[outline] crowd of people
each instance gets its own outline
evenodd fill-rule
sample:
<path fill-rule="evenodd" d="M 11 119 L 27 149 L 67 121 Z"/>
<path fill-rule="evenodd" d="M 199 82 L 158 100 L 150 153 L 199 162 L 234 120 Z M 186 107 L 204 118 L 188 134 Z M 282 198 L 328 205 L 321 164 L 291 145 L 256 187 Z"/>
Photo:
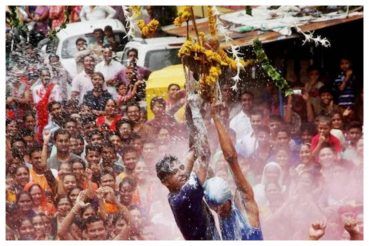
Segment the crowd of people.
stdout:
<path fill-rule="evenodd" d="M 104 38 L 110 35 L 108 26 L 96 36 L 96 43 L 90 44 L 83 38 L 77 39 L 76 67 L 79 72 L 73 79 L 62 66 L 59 57 L 53 53 L 44 55 L 32 44 L 24 44 L 10 53 L 7 69 L 6 96 L 6 240 L 163 240 L 190 239 L 303 240 L 308 239 L 361 240 L 363 233 L 363 86 L 351 59 L 343 56 L 336 64 L 339 71 L 334 81 L 322 81 L 319 63 L 309 67 L 304 85 L 294 89 L 295 93 L 285 97 L 283 110 L 271 99 L 278 98 L 275 86 L 270 84 L 260 93 L 250 90 L 232 91 L 233 80 L 224 76 L 219 82 L 222 102 L 215 105 L 203 102 L 187 88 L 181 88 L 175 81 L 167 87 L 167 95 L 154 97 L 146 104 L 145 84 L 151 72 L 146 68 L 137 66 L 138 51 L 134 49 L 127 50 L 128 63 L 124 65 L 114 60 L 114 47 Z M 111 18 L 117 13 L 112 7 L 80 7 L 75 20 Z M 44 22 L 47 30 L 59 24 L 54 7 L 37 6 L 30 15 L 37 22 Z M 147 119 L 147 106 L 153 113 L 153 119 Z M 183 107 L 183 117 L 175 117 Z"/>

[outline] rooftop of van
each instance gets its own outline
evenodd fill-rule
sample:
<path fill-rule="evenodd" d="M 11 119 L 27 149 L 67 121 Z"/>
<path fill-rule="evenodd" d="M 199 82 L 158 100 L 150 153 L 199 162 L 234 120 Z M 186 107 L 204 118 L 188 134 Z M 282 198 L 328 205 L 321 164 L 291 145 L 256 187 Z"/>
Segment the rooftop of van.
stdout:
<path fill-rule="evenodd" d="M 114 31 L 121 30 L 122 32 L 126 32 L 124 27 L 122 23 L 118 20 L 114 19 L 106 19 L 102 20 L 92 21 L 79 22 L 67 24 L 67 27 L 59 31 L 57 35 L 59 39 L 62 39 L 67 38 L 72 36 L 83 35 L 87 33 L 92 33 L 94 29 L 99 28 L 104 29 L 105 26 L 110 25 Z"/>

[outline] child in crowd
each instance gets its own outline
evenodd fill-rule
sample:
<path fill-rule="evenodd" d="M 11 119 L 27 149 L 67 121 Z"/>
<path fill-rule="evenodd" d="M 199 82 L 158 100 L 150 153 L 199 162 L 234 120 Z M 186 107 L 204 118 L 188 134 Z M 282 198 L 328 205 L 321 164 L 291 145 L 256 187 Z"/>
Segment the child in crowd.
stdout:
<path fill-rule="evenodd" d="M 315 157 L 319 152 L 324 146 L 324 145 L 328 145 L 331 146 L 336 153 L 340 153 L 342 151 L 342 147 L 340 141 L 330 133 L 332 127 L 330 118 L 329 118 L 325 116 L 320 116 L 317 128 L 318 134 L 316 135 L 312 138 L 311 147 L 312 153 Z"/>

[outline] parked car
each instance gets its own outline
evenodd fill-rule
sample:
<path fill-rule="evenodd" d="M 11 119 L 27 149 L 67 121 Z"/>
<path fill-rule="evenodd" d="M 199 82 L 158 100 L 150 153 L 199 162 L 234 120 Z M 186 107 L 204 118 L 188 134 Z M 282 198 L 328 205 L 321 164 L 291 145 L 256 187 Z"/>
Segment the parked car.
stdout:
<path fill-rule="evenodd" d="M 127 51 L 132 48 L 138 49 L 138 58 L 137 65 L 140 66 L 145 67 L 153 71 L 159 70 L 163 68 L 171 65 L 180 64 L 181 62 L 178 56 L 178 52 L 181 46 L 184 42 L 186 38 L 180 37 L 160 37 L 156 38 L 152 38 L 146 39 L 136 38 L 125 45 L 123 58 L 122 59 L 123 64 L 127 65 Z"/>
<path fill-rule="evenodd" d="M 123 25 L 119 20 L 113 19 L 108 19 L 104 20 L 92 21 L 79 22 L 67 24 L 66 28 L 59 31 L 57 34 L 56 43 L 49 43 L 41 48 L 44 52 L 52 50 L 58 55 L 59 55 L 61 63 L 73 78 L 77 73 L 77 69 L 75 60 L 74 55 L 77 51 L 75 43 L 78 38 L 82 37 L 86 39 L 88 45 L 93 44 L 95 40 L 92 33 L 94 29 L 99 28 L 104 29 L 105 26 L 110 25 L 112 28 L 115 35 L 115 38 L 120 45 L 116 54 L 119 60 L 122 58 L 123 52 L 124 47 L 127 42 L 127 37 L 125 39 L 126 31 Z"/>

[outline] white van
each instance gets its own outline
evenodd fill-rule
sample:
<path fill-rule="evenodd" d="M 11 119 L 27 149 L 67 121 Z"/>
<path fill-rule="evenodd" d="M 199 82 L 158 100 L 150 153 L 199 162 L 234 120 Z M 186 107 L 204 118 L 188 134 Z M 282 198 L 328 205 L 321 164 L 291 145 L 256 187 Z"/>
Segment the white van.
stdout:
<path fill-rule="evenodd" d="M 127 51 L 132 48 L 138 49 L 138 58 L 137 65 L 142 67 L 146 67 L 152 71 L 155 71 L 171 65 L 181 64 L 181 62 L 178 56 L 178 52 L 181 46 L 185 41 L 185 37 L 160 37 L 156 38 L 152 38 L 146 39 L 136 38 L 129 42 L 125 45 L 123 58 L 122 63 L 127 66 Z"/>
<path fill-rule="evenodd" d="M 106 19 L 103 20 L 79 22 L 67 24 L 66 28 L 60 30 L 57 34 L 56 44 L 49 44 L 46 46 L 53 46 L 55 48 L 45 47 L 44 51 L 49 50 L 53 50 L 60 58 L 61 63 L 66 70 L 68 71 L 72 78 L 77 74 L 77 68 L 74 56 L 77 51 L 76 46 L 76 41 L 80 36 L 86 39 L 88 45 L 95 42 L 94 38 L 92 33 L 94 29 L 99 28 L 104 29 L 105 26 L 110 25 L 115 33 L 115 38 L 120 45 L 118 49 L 117 56 L 121 58 L 123 53 L 123 48 L 127 41 L 127 37 L 125 39 L 126 31 L 123 25 L 119 20 L 113 19 Z"/>

